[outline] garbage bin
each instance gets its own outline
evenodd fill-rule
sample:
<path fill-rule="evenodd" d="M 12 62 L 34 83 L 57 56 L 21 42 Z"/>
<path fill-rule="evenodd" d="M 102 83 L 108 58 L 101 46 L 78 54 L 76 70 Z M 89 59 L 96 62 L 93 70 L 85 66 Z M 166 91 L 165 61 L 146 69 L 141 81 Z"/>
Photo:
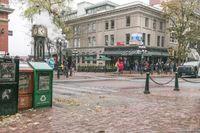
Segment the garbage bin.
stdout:
<path fill-rule="evenodd" d="M 17 113 L 18 109 L 17 104 L 18 106 L 18 89 L 19 71 L 19 61 L 18 59 L 6 58 L 0 58 L 0 115 L 11 115 Z"/>
<path fill-rule="evenodd" d="M 20 63 L 19 66 L 19 87 L 18 104 L 18 108 L 19 110 L 23 110 L 32 108 L 32 101 L 33 97 L 32 99 L 33 91 L 33 70 L 29 65 L 24 63 L 25 64 Z"/>
<path fill-rule="evenodd" d="M 34 81 L 33 98 L 33 108 L 50 107 L 52 106 L 52 88 L 53 74 L 53 70 L 47 63 L 43 62 L 29 62 L 29 65 L 33 68 L 34 74 Z"/>

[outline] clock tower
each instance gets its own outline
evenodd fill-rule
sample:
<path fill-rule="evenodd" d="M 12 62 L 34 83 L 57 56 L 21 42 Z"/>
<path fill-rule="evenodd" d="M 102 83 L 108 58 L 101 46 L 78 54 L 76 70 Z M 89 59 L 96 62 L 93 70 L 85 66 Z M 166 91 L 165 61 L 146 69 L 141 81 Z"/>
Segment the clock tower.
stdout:
<path fill-rule="evenodd" d="M 47 28 L 41 25 L 33 25 L 32 30 L 32 36 L 34 39 L 34 60 L 37 61 L 44 61 L 45 57 L 45 41 L 47 37 Z"/>

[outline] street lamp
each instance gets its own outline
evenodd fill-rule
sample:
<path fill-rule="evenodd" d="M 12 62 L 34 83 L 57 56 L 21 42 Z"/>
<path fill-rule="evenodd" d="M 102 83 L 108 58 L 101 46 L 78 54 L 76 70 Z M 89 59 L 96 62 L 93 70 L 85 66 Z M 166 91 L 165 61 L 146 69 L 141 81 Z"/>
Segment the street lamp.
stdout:
<path fill-rule="evenodd" d="M 143 63 L 144 63 L 144 52 L 145 54 L 147 52 L 146 47 L 145 45 L 139 45 L 139 47 L 141 55 L 141 65 L 142 66 L 140 71 L 141 71 L 141 75 L 143 70 L 142 69 L 144 66 L 143 67 L 144 64 L 142 64 Z"/>
<path fill-rule="evenodd" d="M 75 57 L 75 64 L 77 62 L 76 59 L 77 49 L 73 49 L 74 59 Z"/>
<path fill-rule="evenodd" d="M 58 49 L 59 57 L 59 61 L 57 69 L 57 77 L 59 80 L 60 76 L 60 72 L 61 66 L 62 62 L 61 64 L 62 54 L 62 48 L 66 48 L 66 40 L 61 38 L 59 38 L 55 40 L 57 51 Z"/>

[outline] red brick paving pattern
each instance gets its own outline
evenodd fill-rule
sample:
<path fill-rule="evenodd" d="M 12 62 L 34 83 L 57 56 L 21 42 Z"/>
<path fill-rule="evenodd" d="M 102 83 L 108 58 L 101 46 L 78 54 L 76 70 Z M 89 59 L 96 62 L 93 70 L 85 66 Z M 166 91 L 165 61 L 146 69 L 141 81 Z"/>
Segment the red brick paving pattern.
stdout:
<path fill-rule="evenodd" d="M 29 133 L 27 132 L 34 133 L 97 133 L 100 131 L 105 131 L 105 133 L 200 133 L 200 90 L 196 90 L 190 89 L 191 90 L 184 89 L 179 92 L 175 92 L 172 90 L 164 88 L 159 88 L 161 89 L 152 90 L 150 95 L 144 95 L 141 90 L 126 90 L 117 94 L 113 95 L 108 95 L 102 98 L 95 96 L 80 98 L 80 106 L 76 106 L 67 104 L 62 107 L 53 106 L 53 108 L 41 109 L 36 110 L 32 111 L 26 111 L 19 114 L 23 114 L 18 122 L 13 122 L 6 126 L 0 124 L 0 133 Z"/>

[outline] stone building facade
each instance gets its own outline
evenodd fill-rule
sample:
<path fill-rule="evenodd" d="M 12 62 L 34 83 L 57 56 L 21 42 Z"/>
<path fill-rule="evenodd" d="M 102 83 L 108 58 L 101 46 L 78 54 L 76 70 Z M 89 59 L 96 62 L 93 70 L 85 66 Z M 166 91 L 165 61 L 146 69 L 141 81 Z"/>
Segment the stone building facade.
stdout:
<path fill-rule="evenodd" d="M 85 63 L 84 58 L 89 57 L 94 57 L 92 58 L 97 59 L 102 55 L 109 57 L 114 61 L 121 56 L 130 63 L 136 60 L 141 61 L 142 56 L 144 56 L 144 60 L 150 60 L 154 62 L 160 60 L 164 60 L 166 61 L 168 56 L 169 56 L 167 48 L 171 46 L 170 40 L 170 36 L 166 32 L 167 25 L 164 19 L 162 18 L 160 9 L 150 6 L 140 2 L 135 2 L 123 5 L 118 5 L 109 1 L 105 1 L 97 4 L 92 4 L 87 2 L 83 2 L 78 4 L 78 9 L 70 13 L 67 17 L 66 23 L 73 27 L 73 36 L 69 43 L 69 47 L 72 51 L 76 52 L 76 62 L 80 64 Z M 132 37 L 136 34 L 142 35 L 142 42 L 146 49 L 142 49 L 136 44 L 130 44 Z M 86 63 L 97 64 L 98 66 L 98 62 L 88 62 Z M 82 14 L 78 13 L 82 11 Z"/>
<path fill-rule="evenodd" d="M 0 0 L 0 54 L 6 54 L 8 51 L 8 21 L 9 23 L 8 15 L 13 12 L 13 8 L 12 10 L 9 6 L 9 0 Z"/>

